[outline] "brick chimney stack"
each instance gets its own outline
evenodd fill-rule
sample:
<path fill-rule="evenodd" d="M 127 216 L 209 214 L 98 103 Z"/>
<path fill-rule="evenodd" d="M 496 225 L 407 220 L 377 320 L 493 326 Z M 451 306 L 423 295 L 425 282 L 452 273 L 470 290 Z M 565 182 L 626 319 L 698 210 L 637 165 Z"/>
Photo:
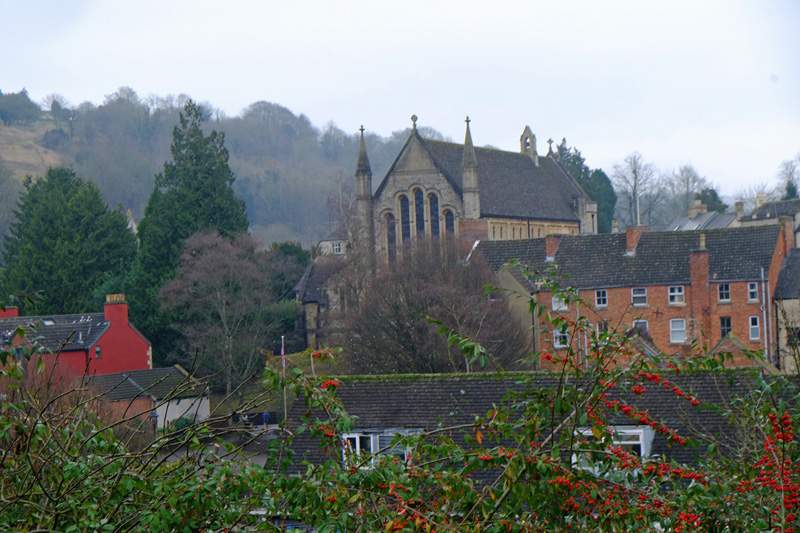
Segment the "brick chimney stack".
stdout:
<path fill-rule="evenodd" d="M 735 209 L 736 219 L 739 220 L 743 218 L 744 216 L 744 202 L 742 201 L 738 201 L 733 205 L 735 205 Z"/>
<path fill-rule="evenodd" d="M 785 253 L 787 254 L 796 246 L 794 230 L 794 221 L 793 217 L 787 216 L 779 216 L 779 224 L 782 228 L 785 245 Z"/>
<path fill-rule="evenodd" d="M 643 232 L 647 230 L 647 226 L 630 226 L 626 228 L 626 255 L 631 256 L 635 256 L 637 247 L 640 239 Z"/>
<path fill-rule="evenodd" d="M 19 311 L 18 307 L 14 306 L 9 306 L 0 308 L 0 319 L 7 318 L 14 318 L 19 317 Z"/>
<path fill-rule="evenodd" d="M 553 262 L 558 251 L 560 243 L 561 235 L 547 235 L 545 238 L 545 252 L 546 258 L 544 259 L 548 262 Z"/>
<path fill-rule="evenodd" d="M 105 320 L 113 324 L 116 323 L 123 323 L 127 325 L 128 321 L 128 306 L 126 301 L 125 294 L 120 293 L 106 294 L 106 301 L 104 307 L 104 316 Z"/>
<path fill-rule="evenodd" d="M 690 297 L 689 302 L 691 307 L 690 316 L 696 317 L 691 334 L 699 342 L 703 333 L 710 334 L 711 329 L 710 318 L 710 313 L 706 312 L 709 308 L 711 295 L 710 284 L 710 263 L 709 252 L 706 245 L 706 234 L 701 232 L 698 236 L 698 246 L 690 252 Z"/>
<path fill-rule="evenodd" d="M 707 207 L 700 198 L 694 198 L 691 203 L 688 209 L 688 218 L 693 219 L 700 215 L 707 213 Z"/>

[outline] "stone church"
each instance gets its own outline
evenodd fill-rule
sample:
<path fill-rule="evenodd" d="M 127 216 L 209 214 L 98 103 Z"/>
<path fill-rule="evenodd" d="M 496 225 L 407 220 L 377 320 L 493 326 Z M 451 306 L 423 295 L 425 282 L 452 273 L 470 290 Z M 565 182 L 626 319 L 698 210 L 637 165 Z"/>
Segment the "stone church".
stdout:
<path fill-rule="evenodd" d="M 361 237 L 372 243 L 378 257 L 385 261 L 392 261 L 408 242 L 449 234 L 466 241 L 531 239 L 551 234 L 597 233 L 597 206 L 560 164 L 550 142 L 547 156 L 538 155 L 536 137 L 527 125 L 520 138 L 520 150 L 516 152 L 474 146 L 467 116 L 464 144 L 460 144 L 423 138 L 416 128 L 417 116 L 413 116 L 411 133 L 384 178 L 373 193 L 372 176 L 362 128 L 356 171 L 357 220 Z"/>
<path fill-rule="evenodd" d="M 301 319 L 308 346 L 314 348 L 336 342 L 346 304 L 343 276 L 347 273 L 347 251 L 358 247 L 366 249 L 372 270 L 395 260 L 407 245 L 417 240 L 450 235 L 470 245 L 479 240 L 522 240 L 556 234 L 597 233 L 597 206 L 560 164 L 551 143 L 546 156 L 538 155 L 536 137 L 527 125 L 520 138 L 520 152 L 474 147 L 468 117 L 464 143 L 460 144 L 424 138 L 416 129 L 417 116 L 412 116 L 412 129 L 408 138 L 385 176 L 375 190 L 362 127 L 355 175 L 356 213 L 348 235 L 336 235 L 320 242 L 321 255 L 314 260 L 294 290 L 303 310 Z"/>

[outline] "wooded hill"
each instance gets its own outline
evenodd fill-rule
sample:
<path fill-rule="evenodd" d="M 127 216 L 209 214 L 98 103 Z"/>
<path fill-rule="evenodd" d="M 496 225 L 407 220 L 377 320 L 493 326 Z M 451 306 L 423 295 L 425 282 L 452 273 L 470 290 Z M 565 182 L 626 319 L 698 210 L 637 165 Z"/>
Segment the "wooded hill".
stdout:
<path fill-rule="evenodd" d="M 49 97 L 48 110 L 32 109 L 26 93 L 0 94 L 0 165 L 20 181 L 25 175 L 40 176 L 52 165 L 69 165 L 81 176 L 97 184 L 110 206 L 130 209 L 140 219 L 153 186 L 154 176 L 168 159 L 170 139 L 180 110 L 187 100 L 186 96 L 141 99 L 131 88 L 121 88 L 98 106 L 87 102 L 71 108 L 58 97 Z M 329 226 L 328 202 L 341 194 L 349 194 L 357 149 L 356 134 L 341 130 L 331 123 L 322 128 L 315 127 L 307 117 L 276 104 L 262 101 L 251 104 L 237 117 L 227 117 L 209 105 L 203 106 L 208 118 L 206 127 L 224 132 L 231 166 L 237 177 L 235 187 L 237 195 L 245 201 L 253 235 L 264 241 L 294 240 L 309 244 L 323 237 Z M 367 143 L 375 175 L 384 174 L 408 134 L 406 129 L 385 137 L 367 134 Z M 0 200 L 0 211 L 14 207 L 10 194 Z M 426 129 L 425 135 L 443 138 L 436 131 Z M 4 113 L 5 107 L 12 107 L 12 112 Z M 15 113 L 23 105 L 25 113 Z"/>

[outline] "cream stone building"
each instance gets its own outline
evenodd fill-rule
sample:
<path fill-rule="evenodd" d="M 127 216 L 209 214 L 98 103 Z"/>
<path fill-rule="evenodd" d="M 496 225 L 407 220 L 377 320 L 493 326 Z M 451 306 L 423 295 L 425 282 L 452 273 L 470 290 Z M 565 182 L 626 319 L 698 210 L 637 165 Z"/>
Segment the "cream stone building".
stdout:
<path fill-rule="evenodd" d="M 520 138 L 520 150 L 516 152 L 474 146 L 468 116 L 464 143 L 460 144 L 424 138 L 416 128 L 416 116 L 412 116 L 412 130 L 394 162 L 373 193 L 371 170 L 362 131 L 356 172 L 357 222 L 361 238 L 370 243 L 380 262 L 391 261 L 412 241 L 450 234 L 468 241 L 528 239 L 553 234 L 597 233 L 597 206 L 561 165 L 551 147 L 545 156 L 538 155 L 536 137 L 527 125 Z"/>

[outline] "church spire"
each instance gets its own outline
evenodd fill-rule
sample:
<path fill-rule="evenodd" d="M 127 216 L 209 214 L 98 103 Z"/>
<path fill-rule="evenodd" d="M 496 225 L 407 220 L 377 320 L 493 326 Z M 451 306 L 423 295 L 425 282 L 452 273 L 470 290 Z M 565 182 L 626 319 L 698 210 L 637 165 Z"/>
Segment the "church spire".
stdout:
<path fill-rule="evenodd" d="M 468 115 L 465 120 L 466 124 L 466 129 L 463 156 L 462 159 L 462 183 L 463 187 L 462 194 L 464 209 L 464 217 L 468 219 L 476 219 L 480 218 L 480 202 L 479 179 L 478 164 L 470 129 L 470 120 Z"/>
<path fill-rule="evenodd" d="M 362 174 L 372 176 L 369 160 L 367 154 L 364 133 L 365 129 L 362 124 L 359 131 L 360 131 L 359 149 L 357 165 L 357 175 Z"/>
<path fill-rule="evenodd" d="M 462 165 L 464 169 L 477 167 L 477 160 L 472 139 L 470 128 L 470 120 L 468 116 L 465 118 L 466 128 Z"/>

